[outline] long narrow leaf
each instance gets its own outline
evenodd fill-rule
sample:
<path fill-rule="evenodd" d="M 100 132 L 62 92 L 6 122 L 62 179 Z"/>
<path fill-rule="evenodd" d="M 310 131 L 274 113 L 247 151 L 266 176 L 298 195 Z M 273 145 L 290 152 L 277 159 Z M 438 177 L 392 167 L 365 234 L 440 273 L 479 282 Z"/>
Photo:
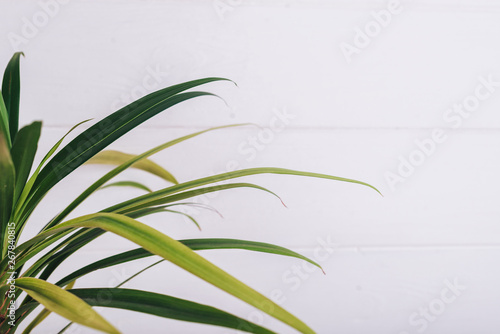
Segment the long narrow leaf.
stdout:
<path fill-rule="evenodd" d="M 18 202 L 16 213 L 16 219 L 17 217 L 17 213 L 24 207 L 23 205 L 36 180 L 38 177 L 39 173 L 44 165 L 57 150 L 68 135 L 79 126 L 91 120 L 89 119 L 81 122 L 72 127 L 48 152 L 44 157 L 28 181 L 22 192 Z M 17 219 L 21 225 L 23 223 L 23 219 Z M 24 219 L 25 220 L 27 219 L 27 215 Z"/>
<path fill-rule="evenodd" d="M 190 215 L 179 211 L 166 209 L 165 206 L 161 206 L 163 207 L 151 208 L 143 209 L 132 212 L 126 215 L 129 217 L 135 219 L 139 218 L 146 217 L 145 216 L 157 213 L 172 213 L 180 215 L 185 217 L 195 224 L 197 228 L 201 231 L 201 227 L 195 218 Z"/>
<path fill-rule="evenodd" d="M 86 164 L 102 164 L 119 166 L 120 165 L 127 162 L 137 156 L 135 155 L 129 154 L 118 151 L 112 150 L 106 150 L 98 153 L 87 161 Z M 178 182 L 173 175 L 159 165 L 152 161 L 148 159 L 143 159 L 131 165 L 130 167 L 142 170 L 148 172 L 161 178 L 169 182 L 174 184 L 178 184 Z"/>
<path fill-rule="evenodd" d="M 20 129 L 15 138 L 11 151 L 12 158 L 16 172 L 16 182 L 14 198 L 17 201 L 28 179 L 33 163 L 37 149 L 40 136 L 42 123 L 40 122 L 33 122 L 33 123 Z"/>
<path fill-rule="evenodd" d="M 144 204 L 150 203 L 155 200 L 159 200 L 164 197 L 178 192 L 213 183 L 246 176 L 261 174 L 276 174 L 302 176 L 327 179 L 331 180 L 354 183 L 369 187 L 381 194 L 376 188 L 364 182 L 350 179 L 323 174 L 298 171 L 288 169 L 268 167 L 262 168 L 252 168 L 239 170 L 215 175 L 186 182 L 134 198 L 124 202 L 109 207 L 104 210 L 106 212 L 117 212 L 132 207 L 137 207 Z"/>
<path fill-rule="evenodd" d="M 277 195 L 269 190 L 259 186 L 247 183 L 234 183 L 197 189 L 173 195 L 162 199 L 156 200 L 151 203 L 147 203 L 137 207 L 128 208 L 120 211 L 130 217 L 135 218 L 141 217 L 149 214 L 163 211 L 172 212 L 172 210 L 165 210 L 166 206 L 160 207 L 149 208 L 148 205 L 158 205 L 181 200 L 195 196 L 212 192 L 236 188 L 252 188 L 265 191 L 279 198 Z M 16 265 L 20 266 L 53 242 L 44 241 L 41 245 L 37 245 L 35 249 L 26 254 L 22 253 L 16 261 Z M 89 242 L 101 234 L 94 233 L 92 238 L 88 234 L 84 234 L 75 238 L 83 238 L 82 242 L 77 245 L 74 249 L 74 251 L 85 243 Z M 29 270 L 35 272 L 46 263 L 38 261 Z M 30 247 L 30 241 L 19 246 L 17 250 L 18 254 L 26 249 Z M 191 217 L 190 216 L 180 212 L 175 212 L 186 216 L 194 222 L 199 229 L 200 227 L 196 220 Z M 7 265 L 7 261 L 2 261 L 0 264 L 0 270 Z M 73 240 L 74 236 L 72 236 L 69 240 Z M 57 263 L 53 263 L 53 267 L 57 265 Z M 66 256 L 70 256 L 69 252 Z M 53 269 L 52 265 L 50 270 Z M 56 247 L 61 247 L 60 245 Z"/>
<path fill-rule="evenodd" d="M 6 107 L 1 93 L 0 96 L 0 133 L 4 133 L 3 134 L 5 138 L 8 149 L 10 150 L 10 149 L 12 145 L 12 141 L 10 135 L 8 115 Z"/>
<path fill-rule="evenodd" d="M 20 90 L 20 56 L 25 54 L 21 52 L 15 52 L 8 64 L 4 73 L 2 85 L 2 93 L 9 119 L 10 136 L 12 141 L 14 141 L 18 130 L 19 116 Z"/>
<path fill-rule="evenodd" d="M 104 189 L 112 187 L 130 187 L 139 189 L 143 190 L 147 192 L 152 192 L 152 190 L 148 187 L 141 183 L 133 181 L 117 181 L 119 182 L 110 183 L 103 186 L 98 189 Z"/>
<path fill-rule="evenodd" d="M 178 240 L 184 245 L 195 251 L 206 250 L 237 249 L 253 251 L 293 257 L 306 261 L 322 269 L 321 266 L 312 260 L 288 249 L 271 244 L 237 239 L 211 238 L 207 239 L 194 239 Z M 111 256 L 95 262 L 81 268 L 58 281 L 55 285 L 63 286 L 74 280 L 97 270 L 140 259 L 155 255 L 148 251 L 142 248 L 138 248 L 133 250 L 128 251 Z"/>
<path fill-rule="evenodd" d="M 127 213 L 155 206 L 174 202 L 213 192 L 237 188 L 252 188 L 264 191 L 271 194 L 281 200 L 279 196 L 273 192 L 265 188 L 249 183 L 230 183 L 220 185 L 201 188 L 196 189 L 175 194 L 159 199 L 157 199 L 137 205 L 131 205 L 116 211 L 118 213 Z"/>

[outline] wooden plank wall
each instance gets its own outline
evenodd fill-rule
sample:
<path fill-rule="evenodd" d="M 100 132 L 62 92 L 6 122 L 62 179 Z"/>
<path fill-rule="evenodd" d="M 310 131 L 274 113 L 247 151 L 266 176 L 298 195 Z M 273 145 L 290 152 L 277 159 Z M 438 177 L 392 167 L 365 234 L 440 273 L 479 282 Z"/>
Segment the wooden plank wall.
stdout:
<path fill-rule="evenodd" d="M 207 134 L 156 155 L 155 159 L 183 181 L 236 168 L 274 166 L 326 173 L 359 179 L 377 186 L 385 197 L 359 185 L 283 176 L 258 176 L 247 179 L 280 193 L 288 208 L 269 195 L 252 190 L 237 190 L 199 199 L 217 208 L 225 218 L 203 210 L 190 211 L 202 224 L 202 233 L 179 216 L 159 216 L 146 221 L 176 238 L 225 237 L 264 241 L 286 246 L 320 261 L 327 275 L 291 259 L 239 251 L 211 251 L 202 254 L 295 313 L 319 333 L 365 334 L 444 333 L 499 333 L 500 327 L 499 307 L 500 183 L 500 2 L 491 0 L 381 1 L 314 0 L 107 1 L 0 1 L 0 64 L 6 64 L 13 51 L 22 50 L 22 124 L 43 118 L 44 125 L 40 151 L 46 150 L 75 123 L 88 118 L 98 119 L 154 89 L 205 76 L 226 76 L 239 84 L 217 83 L 203 87 L 223 97 L 228 105 L 216 98 L 202 98 L 179 105 L 115 143 L 114 148 L 136 154 L 168 140 L 209 126 L 248 122 L 262 126 L 235 128 Z M 166 263 L 156 267 L 127 285 L 209 303 L 287 334 L 293 331 Z M 102 313 L 125 333 L 230 333 L 234 331 L 106 309 Z M 29 232 L 34 233 L 66 203 L 105 171 L 99 167 L 88 167 L 77 176 L 69 177 L 46 198 L 45 205 L 34 214 Z M 64 265 L 69 270 L 108 254 L 131 248 L 132 244 L 107 235 Z M 111 286 L 145 266 L 146 261 L 99 272 L 78 281 L 79 286 Z M 111 198 L 126 199 L 140 192 L 107 190 L 90 199 L 80 213 L 101 209 Z M 163 183 L 140 172 L 131 171 L 121 179 L 137 178 L 154 188 L 165 187 Z M 36 333 L 56 333 L 66 322 L 54 315 Z M 87 329 L 74 326 L 69 333 L 94 333 Z"/>

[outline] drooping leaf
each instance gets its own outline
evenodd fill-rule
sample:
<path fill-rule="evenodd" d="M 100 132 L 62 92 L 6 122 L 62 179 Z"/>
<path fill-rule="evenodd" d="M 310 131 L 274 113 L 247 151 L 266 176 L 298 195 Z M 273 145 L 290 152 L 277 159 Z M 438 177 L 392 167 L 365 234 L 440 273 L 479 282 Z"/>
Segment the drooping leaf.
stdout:
<path fill-rule="evenodd" d="M 130 281 L 146 271 L 161 263 L 167 261 L 163 259 L 149 265 L 130 276 L 115 287 L 115 288 L 119 288 L 121 287 Z"/>
<path fill-rule="evenodd" d="M 304 256 L 286 248 L 279 246 L 267 243 L 236 239 L 216 238 L 206 238 L 202 239 L 192 239 L 180 240 L 180 242 L 194 250 L 209 250 L 232 249 L 238 249 L 272 254 L 297 258 L 308 262 L 322 270 L 322 267 L 314 261 Z"/>
<path fill-rule="evenodd" d="M 263 334 L 270 334 L 274 332 L 213 307 L 173 297 L 150 292 L 130 289 L 112 288 L 107 289 L 74 289 L 69 291 L 93 306 L 99 306 L 124 309 L 158 316 L 173 319 L 197 323 L 207 324 L 230 328 L 252 333 Z"/>
<path fill-rule="evenodd" d="M 35 243 L 53 234 L 64 230 L 82 227 L 91 228 L 99 228 L 119 235 L 139 245 L 150 252 L 156 254 L 234 296 L 294 328 L 303 333 L 315 333 L 307 325 L 287 311 L 266 297 L 235 278 L 202 257 L 183 244 L 148 226 L 126 216 L 106 213 L 99 213 L 76 218 L 60 224 L 43 232 L 31 239 L 27 243 Z"/>
<path fill-rule="evenodd" d="M 9 150 L 10 150 L 12 145 L 12 141 L 10 135 L 8 115 L 6 107 L 1 93 L 0 95 L 0 133 L 2 133 L 5 138 L 6 144 Z"/>
<path fill-rule="evenodd" d="M 225 190 L 239 188 L 251 188 L 260 190 L 268 193 L 276 197 L 281 200 L 279 196 L 273 192 L 265 188 L 249 183 L 228 183 L 230 184 L 225 184 L 201 188 L 196 189 L 174 194 L 158 199 L 156 199 L 136 205 L 130 205 L 115 212 L 120 213 L 127 213 L 134 212 L 138 210 L 144 209 L 178 201 L 198 196 L 204 194 Z M 106 208 L 105 212 L 110 212 Z"/>
<path fill-rule="evenodd" d="M 314 173 L 298 171 L 280 168 L 266 167 L 262 168 L 252 168 L 223 173 L 182 183 L 128 200 L 105 209 L 104 212 L 120 212 L 131 207 L 139 207 L 173 194 L 186 190 L 231 179 L 247 176 L 261 174 L 276 174 L 302 176 L 327 179 L 332 180 L 359 184 L 369 187 L 380 193 L 376 188 L 366 183 L 356 180 L 333 176 L 325 174 Z"/>
<path fill-rule="evenodd" d="M 275 168 L 255 168 L 226 173 L 187 182 L 158 191 L 136 198 L 130 201 L 126 201 L 105 210 L 120 210 L 131 209 L 132 207 L 137 208 L 136 204 L 141 202 L 141 205 L 150 204 L 155 200 L 161 201 L 163 196 L 170 194 L 174 194 L 182 190 L 189 189 L 202 185 L 215 182 L 223 181 L 228 179 L 250 175 L 265 173 L 300 175 L 312 177 L 317 177 L 330 179 L 349 182 L 359 183 L 373 188 L 372 186 L 358 181 L 328 175 L 295 171 L 291 170 Z M 100 233 L 91 231 L 93 232 L 82 232 L 77 243 L 69 249 L 65 255 L 61 254 L 61 261 L 81 246 L 86 244 L 100 235 Z M 57 267 L 59 262 L 52 261 L 49 266 L 43 273 L 49 275 Z M 180 200 L 187 197 L 184 193 L 179 193 L 176 199 Z M 149 195 L 154 195 L 153 198 L 149 198 Z M 227 187 L 231 187 L 231 185 L 224 185 Z M 195 193 L 200 190 L 194 190 Z M 127 208 L 126 204 L 130 205 Z M 206 189 L 201 191 L 208 191 Z"/>
<path fill-rule="evenodd" d="M 52 312 L 46 308 L 44 308 L 32 321 L 24 330 L 22 334 L 30 334 L 35 327 L 37 326 L 47 318 Z M 68 284 L 68 286 L 64 289 L 67 290 L 72 289 L 74 285 L 75 281 L 71 282 L 73 283 Z"/>
<path fill-rule="evenodd" d="M 4 73 L 2 85 L 2 94 L 9 119 L 10 139 L 14 141 L 18 130 L 19 114 L 20 92 L 20 56 L 25 54 L 21 52 L 15 52 L 8 64 Z"/>
<path fill-rule="evenodd" d="M 166 207 L 181 206 L 185 206 L 203 209 L 206 210 L 213 212 L 219 216 L 220 218 L 224 218 L 224 216 L 216 209 L 212 206 L 206 204 L 193 202 L 176 202 L 178 203 L 174 203 L 164 206 Z"/>
<path fill-rule="evenodd" d="M 118 166 L 122 164 L 127 162 L 137 156 L 136 155 L 124 153 L 119 151 L 111 150 L 106 150 L 98 153 L 87 161 L 86 164 L 101 164 L 114 165 Z M 143 159 L 131 165 L 130 167 L 142 170 L 148 172 L 161 178 L 169 182 L 174 184 L 178 184 L 178 182 L 173 175 L 159 165 L 152 161 L 148 159 Z"/>
<path fill-rule="evenodd" d="M 271 244 L 237 239 L 213 238 L 207 239 L 192 239 L 180 240 L 178 241 L 195 251 L 206 250 L 235 249 L 246 250 L 274 254 L 284 256 L 294 257 L 308 262 L 316 266 L 322 270 L 321 266 L 312 260 L 293 251 L 282 247 Z M 156 255 L 142 248 L 138 248 L 132 250 L 117 254 L 100 260 L 83 267 L 68 275 L 57 282 L 56 285 L 63 286 L 76 279 L 95 271 L 128 262 Z"/>
<path fill-rule="evenodd" d="M 67 319 L 85 326 L 102 331 L 106 333 L 117 334 L 121 333 L 110 324 L 101 316 L 88 304 L 80 298 L 73 294 L 57 286 L 42 280 L 34 278 L 25 277 L 16 279 L 15 285 L 20 288 L 50 311 L 59 314 Z"/>
<path fill-rule="evenodd" d="M 168 209 L 164 208 L 167 206 L 161 206 L 163 207 L 150 208 L 142 209 L 126 214 L 127 216 L 135 219 L 143 217 L 149 215 L 157 213 L 172 213 L 177 214 L 183 216 L 195 224 L 197 228 L 201 231 L 201 227 L 195 218 L 192 216 L 183 212 Z"/>
<path fill-rule="evenodd" d="M 112 187 L 131 187 L 143 190 L 147 192 L 152 192 L 152 190 L 146 186 L 138 182 L 132 181 L 117 181 L 119 182 L 110 183 L 103 186 L 98 189 L 104 189 Z"/>
<path fill-rule="evenodd" d="M 11 153 L 16 172 L 16 182 L 14 198 L 17 201 L 28 179 L 33 163 L 37 149 L 40 136 L 42 123 L 40 122 L 35 122 L 20 129 L 13 143 Z"/>
<path fill-rule="evenodd" d="M 103 211 L 116 211 L 125 212 L 130 209 L 141 207 L 136 204 L 145 205 L 150 205 L 155 201 L 162 201 L 164 197 L 180 191 L 197 187 L 208 184 L 244 176 L 266 173 L 282 174 L 297 175 L 330 179 L 340 181 L 358 183 L 372 188 L 379 191 L 372 186 L 359 181 L 322 174 L 303 172 L 277 168 L 254 168 L 225 173 L 213 176 L 182 183 L 177 185 L 135 198 L 121 203 L 106 209 Z M 82 232 L 80 239 L 75 247 L 65 255 L 61 254 L 61 261 L 63 260 L 78 248 L 94 239 L 100 235 L 100 233 L 91 231 L 93 232 Z M 43 272 L 49 275 L 57 267 L 59 262 L 52 261 L 48 268 Z M 180 193 L 176 199 L 179 200 L 186 198 L 186 194 Z M 194 195 L 194 193 L 187 193 L 190 195 Z M 202 191 L 208 191 L 206 189 Z"/>

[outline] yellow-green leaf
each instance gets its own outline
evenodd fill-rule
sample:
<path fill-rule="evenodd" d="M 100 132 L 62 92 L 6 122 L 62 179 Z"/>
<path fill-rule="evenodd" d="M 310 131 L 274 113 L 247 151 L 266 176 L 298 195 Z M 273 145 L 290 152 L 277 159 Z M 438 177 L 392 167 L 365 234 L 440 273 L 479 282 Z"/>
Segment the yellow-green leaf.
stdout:
<path fill-rule="evenodd" d="M 47 318 L 52 312 L 46 308 L 44 308 L 33 320 L 28 326 L 24 329 L 23 334 L 30 334 L 35 327 L 37 326 Z M 73 280 L 72 282 L 68 284 L 65 288 L 65 290 L 69 290 L 73 288 L 76 281 L 77 280 Z"/>
<path fill-rule="evenodd" d="M 12 145 L 12 141 L 10 136 L 8 114 L 4 101 L 4 100 L 1 93 L 0 96 L 0 131 L 5 137 L 5 138 L 9 151 Z"/>
<path fill-rule="evenodd" d="M 72 321 L 88 327 L 112 334 L 119 334 L 120 332 L 95 311 L 91 306 L 78 297 L 63 289 L 50 283 L 39 279 L 26 277 L 16 279 L 15 285 L 41 304 L 50 311 L 58 314 Z"/>
<path fill-rule="evenodd" d="M 130 160 L 135 157 L 135 155 L 113 150 L 106 150 L 98 153 L 86 162 L 86 164 L 100 164 L 115 165 L 120 165 Z M 178 182 L 172 174 L 167 171 L 159 165 L 152 161 L 148 159 L 144 159 L 137 162 L 130 167 L 134 168 L 139 169 L 153 174 L 171 183 L 178 184 Z"/>
<path fill-rule="evenodd" d="M 5 137 L 0 129 L 0 251 L 2 258 L 6 252 L 7 232 L 8 222 L 9 224 L 12 209 L 15 185 L 15 170 L 14 166 Z"/>

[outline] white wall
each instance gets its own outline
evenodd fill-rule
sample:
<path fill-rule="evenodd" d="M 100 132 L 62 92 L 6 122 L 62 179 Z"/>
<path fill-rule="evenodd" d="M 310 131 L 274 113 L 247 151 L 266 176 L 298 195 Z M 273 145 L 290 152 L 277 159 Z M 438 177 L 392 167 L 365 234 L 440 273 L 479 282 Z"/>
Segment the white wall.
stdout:
<path fill-rule="evenodd" d="M 238 82 L 238 89 L 229 83 L 215 83 L 203 87 L 224 97 L 229 107 L 216 98 L 202 98 L 181 104 L 148 122 L 112 146 L 136 154 L 168 140 L 209 126 L 250 121 L 268 128 L 277 114 L 290 114 L 282 131 L 269 132 L 256 128 L 240 128 L 207 134 L 161 153 L 154 158 L 183 181 L 223 171 L 235 160 L 240 167 L 277 166 L 356 178 L 378 186 L 384 197 L 365 187 L 321 180 L 280 176 L 256 176 L 248 179 L 281 194 L 289 209 L 270 196 L 253 190 L 236 190 L 208 199 L 226 218 L 202 211 L 196 214 L 203 228 L 201 233 L 178 216 L 159 216 L 145 221 L 176 238 L 225 237 L 264 241 L 286 246 L 312 257 L 326 240 L 335 245 L 318 260 L 327 272 L 292 272 L 302 262 L 292 259 L 240 251 L 208 251 L 201 254 L 268 296 L 278 289 L 282 293 L 279 302 L 320 333 L 499 333 L 499 305 L 500 210 L 498 185 L 500 165 L 500 42 L 500 1 L 472 0 L 403 1 L 386 26 L 368 41 L 356 37 L 356 29 L 377 29 L 372 11 L 379 12 L 391 6 L 385 1 L 300 0 L 278 1 L 73 1 L 53 7 L 55 0 L 23 1 L 12 0 L 0 2 L 0 64 L 6 64 L 13 51 L 22 50 L 27 54 L 22 61 L 22 124 L 39 119 L 45 120 L 40 151 L 45 151 L 74 124 L 84 119 L 104 117 L 143 89 L 143 82 L 160 87 L 206 76 L 225 76 Z M 254 321 L 262 321 L 261 315 L 246 305 L 170 265 L 162 264 L 126 285 L 212 304 Z M 235 331 L 106 309 L 101 312 L 125 333 L 231 333 Z M 79 175 L 67 178 L 48 198 L 32 220 L 32 234 L 83 188 L 107 169 L 85 166 Z M 133 246 L 117 237 L 106 236 L 64 265 L 67 270 Z M 95 273 L 78 282 L 78 286 L 111 286 L 154 260 L 152 259 Z M 100 209 L 112 198 L 127 199 L 139 191 L 98 193 L 79 213 Z M 56 333 L 66 322 L 53 315 L 36 333 Z M 123 179 L 136 178 L 157 189 L 166 185 L 142 173 L 131 171 Z M 262 324 L 281 333 L 293 333 L 289 328 L 265 317 Z M 252 153 L 249 139 L 260 134 L 259 149 Z M 414 141 L 425 142 L 431 152 L 425 157 Z M 343 53 L 347 44 L 360 47 L 348 58 Z M 452 109 L 455 104 L 467 104 L 462 116 Z M 411 159 L 418 167 L 402 167 L 401 159 Z M 76 326 L 72 333 L 94 333 Z M 438 143 L 428 144 L 434 133 Z M 459 285 L 454 293 L 448 285 Z M 29 22 L 39 25 L 30 31 Z M 396 181 L 391 188 L 388 175 Z M 486 88 L 484 80 L 494 81 Z"/>

